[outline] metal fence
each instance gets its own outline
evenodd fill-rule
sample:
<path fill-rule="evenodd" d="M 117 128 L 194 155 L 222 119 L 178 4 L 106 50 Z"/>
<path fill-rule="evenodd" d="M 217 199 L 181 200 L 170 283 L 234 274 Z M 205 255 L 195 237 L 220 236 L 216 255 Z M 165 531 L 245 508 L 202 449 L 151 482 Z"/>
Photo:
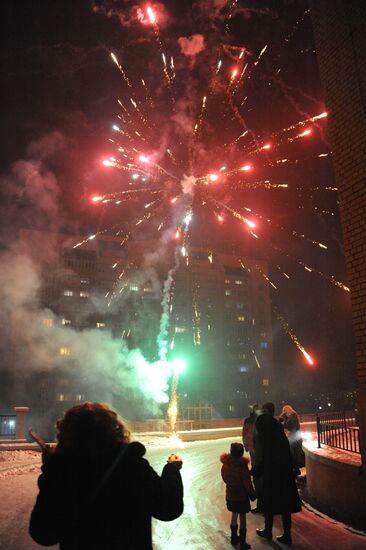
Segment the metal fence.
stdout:
<path fill-rule="evenodd" d="M 318 441 L 318 447 L 320 448 L 322 444 L 336 448 L 356 453 L 360 453 L 359 426 L 357 412 L 353 411 L 342 411 L 340 412 L 317 413 L 316 418 Z"/>
<path fill-rule="evenodd" d="M 0 415 L 0 436 L 11 436 L 15 437 L 16 423 L 16 415 Z"/>

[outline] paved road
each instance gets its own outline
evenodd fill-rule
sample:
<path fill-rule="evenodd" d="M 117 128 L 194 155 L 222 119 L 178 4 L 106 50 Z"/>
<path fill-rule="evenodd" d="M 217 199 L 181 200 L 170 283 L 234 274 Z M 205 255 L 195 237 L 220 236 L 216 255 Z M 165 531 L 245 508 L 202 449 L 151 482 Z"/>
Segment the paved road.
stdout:
<path fill-rule="evenodd" d="M 154 521 L 153 536 L 155 550 L 227 550 L 231 548 L 228 531 L 230 516 L 225 507 L 224 496 L 224 487 L 220 477 L 219 454 L 227 450 L 231 439 L 190 443 L 182 450 L 165 447 L 148 447 L 147 458 L 159 473 L 171 451 L 179 452 L 184 458 L 183 474 L 185 489 L 185 511 L 182 517 L 172 522 L 165 523 Z M 37 492 L 36 484 L 37 472 L 15 475 L 0 479 L 0 550 L 33 550 L 41 548 L 31 540 L 27 533 L 28 517 Z M 366 537 L 352 532 L 340 524 L 305 509 L 300 513 L 293 516 L 293 537 L 295 550 L 366 550 Z M 262 527 L 263 519 L 248 513 L 248 539 L 254 550 L 265 550 L 285 548 L 278 543 L 261 542 L 255 534 L 255 528 Z M 276 520 L 274 530 L 274 535 L 280 534 L 280 526 Z"/>

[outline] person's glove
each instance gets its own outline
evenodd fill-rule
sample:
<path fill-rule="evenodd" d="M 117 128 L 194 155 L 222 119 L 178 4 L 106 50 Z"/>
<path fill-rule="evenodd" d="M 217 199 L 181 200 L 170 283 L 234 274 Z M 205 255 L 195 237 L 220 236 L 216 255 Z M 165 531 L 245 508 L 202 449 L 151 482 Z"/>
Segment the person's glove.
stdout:
<path fill-rule="evenodd" d="M 180 456 L 174 453 L 173 453 L 168 457 L 167 462 L 169 464 L 173 464 L 177 469 L 181 469 L 183 464 L 182 459 Z"/>

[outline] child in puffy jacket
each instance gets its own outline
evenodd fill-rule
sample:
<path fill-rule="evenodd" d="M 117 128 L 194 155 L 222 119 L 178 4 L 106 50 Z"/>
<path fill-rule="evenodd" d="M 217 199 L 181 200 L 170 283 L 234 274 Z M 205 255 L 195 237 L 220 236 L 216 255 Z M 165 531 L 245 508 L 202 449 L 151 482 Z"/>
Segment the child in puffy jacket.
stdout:
<path fill-rule="evenodd" d="M 226 498 L 227 508 L 232 514 L 230 529 L 231 529 L 231 544 L 235 544 L 240 541 L 240 550 L 249 549 L 250 545 L 246 543 L 246 513 L 250 511 L 250 503 L 249 499 L 255 500 L 255 495 L 248 467 L 248 460 L 244 456 L 244 448 L 242 444 L 238 443 L 232 443 L 230 449 L 230 454 L 226 453 L 219 456 L 222 463 L 221 474 L 222 478 L 226 485 Z M 240 519 L 240 525 L 239 538 L 237 533 L 238 525 L 238 514 Z"/>

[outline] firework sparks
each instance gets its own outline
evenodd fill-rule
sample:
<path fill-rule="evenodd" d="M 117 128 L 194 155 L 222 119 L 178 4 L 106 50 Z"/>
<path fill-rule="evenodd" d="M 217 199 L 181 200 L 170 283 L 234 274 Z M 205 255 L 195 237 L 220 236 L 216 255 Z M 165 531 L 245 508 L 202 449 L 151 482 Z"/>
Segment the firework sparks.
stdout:
<path fill-rule="evenodd" d="M 129 88 L 132 88 L 131 84 L 123 68 L 120 64 L 116 56 L 112 51 L 110 54 L 113 61 L 117 66 L 121 73 L 125 81 Z"/>
<path fill-rule="evenodd" d="M 290 327 L 282 315 L 280 315 L 277 310 L 276 312 L 277 318 L 278 318 L 284 330 L 288 335 L 294 343 L 299 350 L 303 355 L 310 366 L 314 366 L 314 361 L 310 355 L 303 346 L 294 332 Z"/>
<path fill-rule="evenodd" d="M 157 21 L 156 16 L 153 10 L 149 5 L 147 8 L 147 13 L 150 23 L 154 25 Z"/>
<path fill-rule="evenodd" d="M 172 338 L 169 328 L 170 316 L 173 310 L 174 289 L 173 280 L 179 261 L 188 265 L 191 254 L 191 242 L 192 218 L 200 215 L 200 207 L 208 209 L 218 231 L 222 229 L 223 222 L 234 217 L 257 242 L 253 246 L 266 246 L 263 236 L 267 223 L 286 231 L 267 217 L 242 206 L 241 194 L 234 191 L 253 192 L 261 189 L 270 190 L 273 198 L 277 191 L 287 198 L 296 187 L 283 182 L 287 164 L 297 164 L 299 160 L 291 160 L 291 150 L 301 158 L 300 147 L 305 150 L 308 136 L 317 137 L 320 122 L 327 117 L 326 111 L 311 117 L 298 108 L 302 120 L 278 130 L 256 127 L 255 133 L 250 124 L 255 75 L 267 69 L 267 60 L 272 51 L 268 44 L 253 48 L 254 54 L 242 47 L 226 45 L 213 49 L 214 53 L 201 74 L 210 74 L 208 81 L 195 89 L 194 80 L 202 67 L 198 59 L 199 51 L 190 44 L 190 49 L 173 58 L 172 41 L 167 39 L 163 46 L 159 28 L 163 19 L 157 6 L 147 5 L 142 13 L 144 32 L 148 34 L 151 51 L 155 56 L 154 62 L 148 64 L 149 69 L 139 73 L 137 67 L 130 81 L 115 53 L 109 54 L 125 81 L 114 124 L 110 126 L 113 133 L 108 146 L 116 150 L 115 155 L 101 161 L 105 167 L 123 171 L 121 178 L 130 178 L 121 184 L 121 191 L 110 193 L 99 187 L 100 193 L 91 197 L 91 203 L 105 205 L 131 203 L 131 231 L 145 222 L 144 230 L 162 231 L 160 238 L 175 240 L 175 263 L 169 272 L 163 288 L 162 313 L 157 340 L 159 361 L 167 364 L 169 353 L 176 350 L 175 331 Z M 192 321 L 194 346 L 201 345 L 201 331 L 202 314 L 199 307 L 199 289 L 193 289 Z M 171 401 L 168 410 L 173 432 L 178 414 L 177 376 L 172 381 Z M 117 262 L 113 267 L 119 283 L 108 295 L 109 302 L 126 289 L 126 273 L 120 270 Z M 349 290 L 343 283 L 300 260 L 295 260 L 306 272 L 321 274 L 337 287 Z M 308 241 L 324 251 L 328 247 L 315 238 L 309 239 L 299 231 L 287 229 L 291 236 Z M 310 365 L 313 360 L 287 325 L 286 331 Z M 226 22 L 227 28 L 237 6 L 237 0 L 228 2 Z M 280 289 L 258 265 L 256 269 L 272 288 Z M 103 232 L 96 232 L 74 246 L 85 244 Z M 277 265 L 282 281 L 291 277 Z M 262 368 L 254 349 L 252 353 L 258 369 Z M 319 153 L 316 158 L 326 157 L 330 153 Z M 282 169 L 280 174 L 263 172 Z M 119 59 L 128 60 L 126 52 Z M 122 232 L 121 223 L 116 229 Z M 207 260 L 213 262 L 211 253 Z M 128 184 L 134 188 L 127 190 Z M 185 58 L 188 62 L 184 69 Z"/>

